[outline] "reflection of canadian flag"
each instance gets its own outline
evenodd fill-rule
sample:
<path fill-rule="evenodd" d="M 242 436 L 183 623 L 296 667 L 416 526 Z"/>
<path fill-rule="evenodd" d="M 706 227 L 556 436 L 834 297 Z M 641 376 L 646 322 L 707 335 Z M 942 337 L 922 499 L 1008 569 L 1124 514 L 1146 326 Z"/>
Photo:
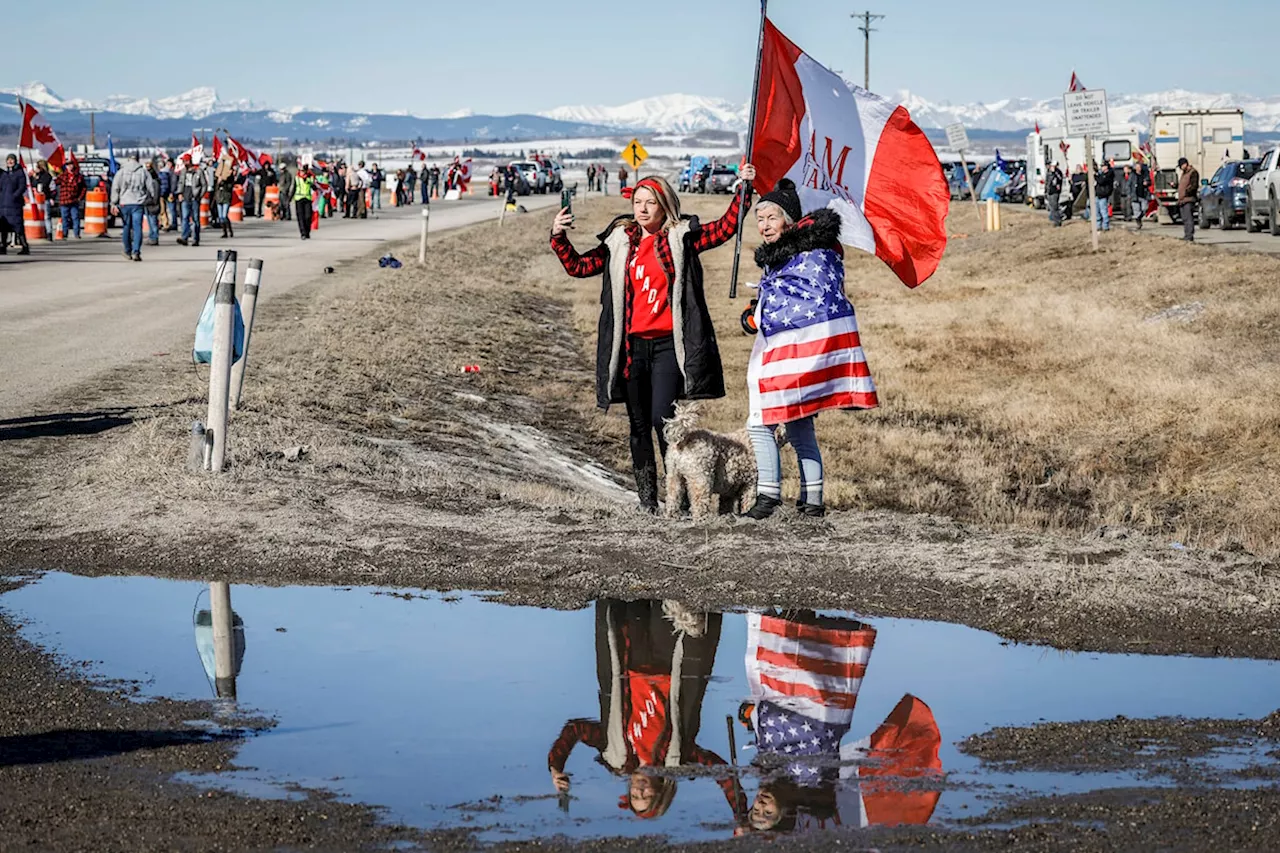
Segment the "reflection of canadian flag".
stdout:
<path fill-rule="evenodd" d="M 65 157 L 63 148 L 51 126 L 31 104 L 25 104 L 23 122 L 18 146 L 35 149 L 47 161 L 51 167 L 58 168 L 63 165 Z"/>

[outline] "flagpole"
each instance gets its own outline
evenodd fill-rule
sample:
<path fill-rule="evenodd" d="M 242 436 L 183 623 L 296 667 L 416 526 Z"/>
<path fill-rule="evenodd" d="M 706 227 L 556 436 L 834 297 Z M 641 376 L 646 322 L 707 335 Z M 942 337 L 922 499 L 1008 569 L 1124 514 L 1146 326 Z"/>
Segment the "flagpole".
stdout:
<path fill-rule="evenodd" d="M 755 127 L 759 84 L 761 74 L 763 47 L 768 0 L 761 0 L 761 15 L 753 84 L 751 92 L 751 104 L 746 143 L 746 161 L 751 162 Z M 745 211 L 740 208 L 740 214 L 735 241 L 734 256 L 729 293 L 730 300 L 736 299 Z M 750 199 L 751 183 L 743 180 L 739 190 L 740 195 L 739 204 L 744 205 Z"/>

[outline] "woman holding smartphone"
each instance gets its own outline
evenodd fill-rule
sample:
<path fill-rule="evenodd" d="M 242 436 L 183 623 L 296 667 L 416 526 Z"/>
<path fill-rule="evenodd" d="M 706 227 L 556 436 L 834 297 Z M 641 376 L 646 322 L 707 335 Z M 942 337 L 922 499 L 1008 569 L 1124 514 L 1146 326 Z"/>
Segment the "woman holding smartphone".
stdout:
<path fill-rule="evenodd" d="M 632 212 L 617 217 L 599 236 L 599 245 L 582 255 L 576 252 L 566 233 L 575 219 L 568 207 L 561 208 L 552 225 L 551 246 L 569 275 L 580 278 L 603 275 L 597 349 L 597 404 L 606 411 L 611 404 L 625 403 L 630 423 L 630 448 L 640 505 L 646 512 L 657 512 L 657 471 L 653 436 L 656 431 L 659 452 L 665 457 L 664 420 L 673 416 L 677 399 L 716 399 L 725 396 L 721 359 L 703 288 L 703 275 L 699 254 L 727 242 L 737 231 L 750 200 L 750 188 L 734 196 L 725 215 L 705 226 L 695 217 L 681 216 L 677 193 L 662 176 L 643 178 L 630 194 Z M 746 163 L 739 172 L 745 183 L 755 178 L 755 167 Z"/>

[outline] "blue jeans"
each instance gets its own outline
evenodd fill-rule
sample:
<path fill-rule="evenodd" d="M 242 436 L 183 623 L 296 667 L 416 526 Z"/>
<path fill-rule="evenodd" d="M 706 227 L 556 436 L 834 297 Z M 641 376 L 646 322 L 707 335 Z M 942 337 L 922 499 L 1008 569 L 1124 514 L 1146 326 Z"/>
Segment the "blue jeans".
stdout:
<path fill-rule="evenodd" d="M 122 243 L 124 252 L 133 255 L 140 254 L 142 239 L 143 206 L 138 204 L 120 205 L 122 228 Z"/>
<path fill-rule="evenodd" d="M 178 227 L 179 219 L 178 201 L 170 200 L 167 205 L 169 216 L 170 228 L 176 229 Z"/>
<path fill-rule="evenodd" d="M 795 450 L 799 464 L 800 482 L 800 498 L 803 503 L 815 506 L 823 506 L 823 465 L 816 437 L 814 416 L 810 416 L 785 424 L 787 440 Z M 777 426 L 750 426 L 747 428 L 758 466 L 758 493 L 781 499 L 781 457 L 775 437 Z"/>
<path fill-rule="evenodd" d="M 1100 229 L 1104 231 L 1109 231 L 1110 225 L 1110 213 L 1109 209 L 1110 203 L 1110 199 L 1100 198 L 1096 198 L 1097 212 L 1097 219 Z"/>
<path fill-rule="evenodd" d="M 184 199 L 181 203 L 182 229 L 181 233 L 182 239 L 186 240 L 190 239 L 194 230 L 194 241 L 198 242 L 200 238 L 199 206 L 201 202 L 197 199 L 191 200 Z"/>
<path fill-rule="evenodd" d="M 230 203 L 217 203 L 218 217 L 219 221 L 229 221 L 229 215 Z"/>
<path fill-rule="evenodd" d="M 429 205 L 430 201 L 429 188 L 429 182 L 424 180 L 421 185 L 422 199 L 422 203 L 425 205 Z"/>
<path fill-rule="evenodd" d="M 80 210 L 78 205 L 60 206 L 60 210 L 62 225 L 64 236 L 68 237 L 73 233 L 78 239 L 81 235 L 81 231 Z"/>
<path fill-rule="evenodd" d="M 372 198 L 372 209 L 381 210 L 381 186 L 372 188 L 371 194 Z"/>
<path fill-rule="evenodd" d="M 149 236 L 148 240 L 149 244 L 154 245 L 158 244 L 159 240 L 159 226 L 158 213 L 145 212 L 145 216 L 148 228 Z"/>

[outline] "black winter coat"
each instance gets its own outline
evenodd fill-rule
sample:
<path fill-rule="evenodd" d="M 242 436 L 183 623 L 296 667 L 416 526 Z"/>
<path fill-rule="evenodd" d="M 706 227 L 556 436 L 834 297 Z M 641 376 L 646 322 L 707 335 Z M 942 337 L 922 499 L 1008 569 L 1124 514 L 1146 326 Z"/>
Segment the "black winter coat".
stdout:
<path fill-rule="evenodd" d="M 1046 194 L 1050 195 L 1061 194 L 1063 187 L 1063 174 L 1059 171 L 1055 169 L 1049 171 L 1046 176 L 1046 184 L 1045 188 Z"/>
<path fill-rule="evenodd" d="M 1109 169 L 1098 171 L 1095 182 L 1095 192 L 1097 197 L 1101 199 L 1109 199 L 1114 192 L 1116 180 L 1114 171 Z"/>
<path fill-rule="evenodd" d="M 676 353 L 684 378 L 684 399 L 717 399 L 725 396 L 722 362 L 703 287 L 703 269 L 693 244 L 701 226 L 696 216 L 686 216 L 666 233 L 671 245 L 676 277 L 669 285 Z M 603 269 L 596 369 L 598 406 L 606 411 L 610 404 L 625 403 L 627 399 L 625 371 L 625 317 L 621 316 L 625 306 L 626 268 L 635 245 L 631 238 L 634 221 L 630 216 L 619 216 L 599 236 L 608 253 Z"/>
<path fill-rule="evenodd" d="M 26 174 L 19 166 L 12 169 L 0 170 L 0 218 L 3 218 L 19 230 L 23 227 L 22 211 L 24 204 L 24 199 L 28 186 Z"/>

